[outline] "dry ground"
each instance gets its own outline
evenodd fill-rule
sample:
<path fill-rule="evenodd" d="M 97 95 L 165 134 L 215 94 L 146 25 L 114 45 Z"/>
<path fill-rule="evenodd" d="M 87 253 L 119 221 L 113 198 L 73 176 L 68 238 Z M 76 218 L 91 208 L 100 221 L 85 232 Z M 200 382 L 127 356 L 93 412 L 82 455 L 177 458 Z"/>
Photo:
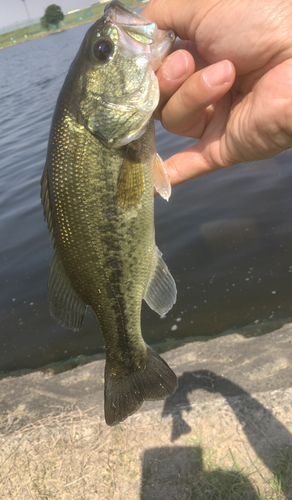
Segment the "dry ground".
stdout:
<path fill-rule="evenodd" d="M 177 393 L 165 402 L 148 402 L 134 415 L 118 426 L 111 428 L 104 423 L 102 403 L 103 395 L 102 374 L 104 361 L 98 361 L 52 376 L 39 372 L 16 378 L 11 377 L 0 380 L 0 499 L 33 500 L 39 499 L 74 500 L 108 499 L 129 500 L 241 500 L 292 499 L 292 365 L 291 324 L 278 331 L 257 339 L 244 339 L 237 335 L 187 345 L 163 355 L 179 375 L 179 387 Z"/>
<path fill-rule="evenodd" d="M 189 419 L 185 412 L 185 423 L 178 422 L 177 434 L 183 433 L 175 441 L 171 441 L 172 428 L 176 424 L 172 416 L 158 420 L 152 416 L 152 411 L 143 413 L 143 418 L 132 417 L 129 421 L 114 428 L 108 427 L 96 417 L 96 407 L 85 411 L 65 410 L 57 416 L 49 416 L 13 432 L 13 425 L 17 425 L 17 415 L 14 421 L 7 422 L 7 429 L 1 439 L 0 498 L 17 500 L 40 499 L 77 500 L 106 499 L 150 500 L 228 499 L 235 500 L 292 498 L 290 491 L 292 483 L 292 459 L 291 446 L 284 451 L 284 446 L 277 447 L 271 442 L 266 448 L 267 456 L 258 456 L 246 435 L 245 429 L 251 422 L 240 423 L 227 404 L 220 408 L 208 403 L 204 413 L 200 418 Z M 254 433 L 262 433 L 252 424 Z M 272 456 L 275 465 L 268 466 Z M 270 441 L 267 434 L 264 441 Z"/>

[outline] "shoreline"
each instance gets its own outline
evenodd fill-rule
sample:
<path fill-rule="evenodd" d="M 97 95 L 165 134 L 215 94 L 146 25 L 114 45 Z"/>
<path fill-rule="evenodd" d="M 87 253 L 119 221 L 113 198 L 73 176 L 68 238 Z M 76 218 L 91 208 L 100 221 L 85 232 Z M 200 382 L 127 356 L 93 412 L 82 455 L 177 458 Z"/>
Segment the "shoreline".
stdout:
<path fill-rule="evenodd" d="M 61 33 L 61 32 L 66 31 L 72 28 L 75 28 L 82 25 L 87 24 L 94 22 L 95 21 L 90 20 L 79 24 L 67 26 L 55 31 L 41 32 L 35 35 L 32 35 L 22 40 L 20 40 L 14 43 L 12 41 L 9 45 L 0 46 L 0 50 L 13 46 L 14 46 L 31 41 L 36 39 Z M 10 33 L 14 33 L 12 32 L 7 32 Z"/>
<path fill-rule="evenodd" d="M 171 339 L 155 344 L 149 344 L 159 355 L 163 355 L 181 347 L 193 344 L 195 345 L 200 342 L 205 343 L 221 338 L 228 337 L 233 334 L 237 334 L 245 339 L 255 338 L 264 336 L 269 333 L 277 331 L 286 325 L 292 323 L 292 318 L 289 317 L 282 320 L 264 322 L 255 324 L 246 325 L 238 329 L 234 328 L 230 330 L 226 330 L 218 334 L 213 335 L 185 337 L 181 339 Z M 105 351 L 96 353 L 89 355 L 83 354 L 73 357 L 45 364 L 32 368 L 20 368 L 12 370 L 0 371 L 0 381 L 8 377 L 13 377 L 15 378 L 39 372 L 46 374 L 60 374 L 76 368 L 80 366 L 84 366 L 93 362 L 105 359 Z"/>
<path fill-rule="evenodd" d="M 292 375 L 292 323 L 288 323 L 281 328 L 261 336 L 246 338 L 237 333 L 221 336 L 208 340 L 200 340 L 188 343 L 164 352 L 157 350 L 180 378 L 184 372 L 189 370 L 189 365 L 192 361 L 198 370 L 208 369 L 223 376 L 225 371 L 235 367 L 238 359 L 246 358 L 242 366 L 253 364 L 254 357 L 259 360 L 255 365 L 256 370 L 262 371 L 267 379 L 272 376 L 270 372 L 265 374 L 266 358 L 268 359 L 268 365 L 277 365 L 278 361 L 275 353 L 279 350 L 279 360 L 286 356 L 289 360 L 284 367 L 280 364 L 280 369 L 289 367 Z M 103 382 L 105 358 L 105 354 L 97 354 L 89 357 L 83 356 L 64 363 L 54 363 L 38 369 L 11 372 L 4 375 L 0 382 L 0 401 L 6 406 L 8 394 L 13 406 L 17 406 L 19 401 L 24 399 L 23 388 L 27 387 L 30 391 L 35 383 L 44 395 L 47 386 L 50 396 L 56 391 L 56 399 L 63 397 L 59 393 L 60 387 L 68 387 L 68 393 L 65 389 L 61 391 L 67 400 L 72 389 L 67 381 L 74 383 L 81 382 L 81 386 L 89 384 L 87 391 L 82 388 L 81 392 L 74 397 L 75 404 L 82 401 L 86 392 L 94 394 L 100 393 L 101 410 L 100 417 L 103 418 Z M 245 388 L 249 393 L 260 389 L 257 381 L 255 386 L 243 377 Z M 137 414 L 150 407 L 160 407 L 164 402 L 145 402 Z M 292 378 L 282 378 L 280 384 L 292 388 Z M 236 384 L 240 381 L 238 370 L 236 367 Z M 265 363 L 261 369 L 260 362 L 261 357 L 265 359 Z M 45 415 L 45 410 L 41 410 L 41 417 Z M 39 389 L 36 393 L 36 402 L 38 398 Z M 268 382 L 268 390 L 272 388 Z M 5 392 L 9 386 L 11 391 Z M 86 406 L 87 397 L 83 402 Z M 258 354 L 255 354 L 255 349 L 258 349 Z M 7 396 L 3 396 L 3 389 Z M 226 354 L 230 351 L 230 357 Z M 273 371 L 278 372 L 278 368 Z"/>

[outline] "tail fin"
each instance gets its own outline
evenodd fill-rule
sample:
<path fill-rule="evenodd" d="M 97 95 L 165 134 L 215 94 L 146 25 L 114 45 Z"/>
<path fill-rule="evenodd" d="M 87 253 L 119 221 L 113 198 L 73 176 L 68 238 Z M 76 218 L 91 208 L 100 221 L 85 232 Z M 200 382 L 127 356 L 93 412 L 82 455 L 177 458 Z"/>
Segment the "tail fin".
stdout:
<path fill-rule="evenodd" d="M 132 371 L 122 378 L 112 375 L 109 364 L 107 364 L 105 370 L 105 419 L 107 424 L 112 426 L 124 420 L 138 410 L 144 401 L 149 400 L 159 400 L 164 399 L 173 393 L 177 387 L 177 377 L 167 364 L 154 350 L 147 346 L 147 360 L 145 368 Z"/>

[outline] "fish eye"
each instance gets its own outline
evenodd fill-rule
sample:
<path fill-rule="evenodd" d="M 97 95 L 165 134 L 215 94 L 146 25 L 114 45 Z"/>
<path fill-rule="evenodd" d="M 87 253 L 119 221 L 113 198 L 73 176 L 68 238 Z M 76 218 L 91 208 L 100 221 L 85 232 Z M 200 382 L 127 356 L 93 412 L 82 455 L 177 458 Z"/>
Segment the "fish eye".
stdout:
<path fill-rule="evenodd" d="M 111 40 L 107 39 L 100 39 L 94 43 L 92 50 L 92 52 L 95 58 L 102 62 L 103 62 L 109 59 L 112 55 L 114 51 L 114 46 Z"/>
<path fill-rule="evenodd" d="M 174 41 L 176 37 L 175 33 L 171 30 L 169 30 L 167 34 L 170 41 L 172 42 Z"/>

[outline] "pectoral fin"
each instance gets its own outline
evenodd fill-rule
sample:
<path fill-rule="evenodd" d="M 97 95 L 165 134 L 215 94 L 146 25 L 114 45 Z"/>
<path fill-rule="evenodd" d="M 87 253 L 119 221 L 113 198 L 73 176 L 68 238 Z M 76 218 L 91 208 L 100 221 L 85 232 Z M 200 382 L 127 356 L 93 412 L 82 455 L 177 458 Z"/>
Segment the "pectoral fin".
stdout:
<path fill-rule="evenodd" d="M 144 295 L 144 300 L 147 302 L 148 306 L 163 317 L 172 307 L 176 300 L 177 291 L 175 282 L 166 265 L 162 258 L 162 254 L 159 249 L 155 246 L 156 257 L 156 261 L 153 273 L 150 279 Z"/>
<path fill-rule="evenodd" d="M 165 199 L 168 201 L 170 196 L 171 196 L 171 187 L 170 180 L 164 166 L 164 163 L 161 157 L 156 152 L 156 156 L 154 164 L 154 183 L 156 191 Z"/>
<path fill-rule="evenodd" d="M 133 147 L 127 147 L 125 157 L 122 164 L 118 180 L 117 195 L 119 205 L 123 208 L 126 209 L 136 205 L 140 200 L 143 194 L 144 188 L 144 173 L 140 155 Z"/>

